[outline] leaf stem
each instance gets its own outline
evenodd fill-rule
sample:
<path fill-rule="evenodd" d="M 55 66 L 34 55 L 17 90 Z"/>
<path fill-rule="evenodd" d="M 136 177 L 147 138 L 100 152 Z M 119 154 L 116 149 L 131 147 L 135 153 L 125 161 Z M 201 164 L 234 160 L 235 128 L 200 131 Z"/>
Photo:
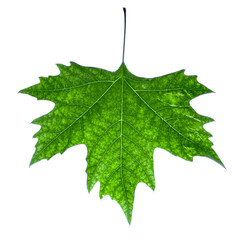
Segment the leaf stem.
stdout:
<path fill-rule="evenodd" d="M 126 30 L 126 8 L 123 8 L 124 14 L 124 32 L 123 47 L 123 51 L 122 62 L 124 63 L 125 48 L 125 44 Z"/>

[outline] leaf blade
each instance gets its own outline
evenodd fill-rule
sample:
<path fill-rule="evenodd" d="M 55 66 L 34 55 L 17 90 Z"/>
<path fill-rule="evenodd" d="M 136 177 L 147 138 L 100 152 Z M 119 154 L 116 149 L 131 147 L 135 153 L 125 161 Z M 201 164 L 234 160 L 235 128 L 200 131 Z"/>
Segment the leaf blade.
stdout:
<path fill-rule="evenodd" d="M 31 165 L 43 159 L 49 159 L 57 153 L 62 153 L 71 146 L 85 144 L 88 150 L 87 161 L 87 185 L 89 193 L 98 180 L 100 184 L 100 198 L 106 195 L 117 201 L 123 210 L 129 223 L 131 223 L 135 189 L 139 182 L 143 182 L 153 190 L 155 189 L 155 183 L 153 165 L 153 150 L 158 147 L 165 149 L 174 155 L 192 161 L 194 156 L 205 156 L 212 159 L 224 167 L 216 152 L 212 148 L 212 143 L 208 138 L 213 136 L 203 128 L 204 124 L 214 120 L 211 118 L 199 115 L 190 105 L 191 99 L 212 91 L 198 82 L 196 76 L 188 76 L 184 74 L 184 70 L 154 78 L 144 78 L 138 77 L 129 72 L 124 63 L 120 67 L 116 72 L 111 72 L 97 68 L 84 67 L 72 62 L 70 66 L 58 65 L 61 73 L 57 76 L 50 76 L 46 78 L 40 78 L 40 83 L 20 91 L 35 97 L 40 100 L 49 100 L 55 103 L 54 109 L 47 114 L 33 121 L 34 124 L 40 124 L 42 128 L 33 136 L 38 138 L 36 149 L 30 164 Z"/>

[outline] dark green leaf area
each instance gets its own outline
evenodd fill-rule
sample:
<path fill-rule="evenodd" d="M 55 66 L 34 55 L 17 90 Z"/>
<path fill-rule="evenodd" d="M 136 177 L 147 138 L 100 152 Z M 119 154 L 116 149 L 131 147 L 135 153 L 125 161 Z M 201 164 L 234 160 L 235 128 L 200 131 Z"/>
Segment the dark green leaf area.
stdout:
<path fill-rule="evenodd" d="M 62 153 L 71 146 L 85 144 L 88 150 L 87 161 L 87 187 L 90 192 L 96 182 L 100 181 L 100 198 L 107 195 L 118 202 L 122 208 L 130 224 L 131 221 L 135 189 L 139 181 L 147 184 L 151 189 L 155 188 L 153 165 L 153 152 L 156 147 L 162 148 L 186 160 L 192 161 L 194 156 L 205 156 L 223 165 L 216 153 L 212 148 L 212 144 L 208 138 L 212 136 L 202 127 L 206 123 L 212 122 L 211 118 L 199 115 L 190 105 L 190 101 L 198 96 L 212 91 L 198 82 L 196 76 L 188 76 L 184 74 L 184 70 L 156 78 L 140 78 L 130 73 L 123 63 L 115 73 L 96 68 L 81 66 L 72 62 L 70 66 L 58 65 L 60 72 L 59 76 L 40 77 L 40 83 L 20 91 L 42 100 L 49 100 L 55 103 L 54 109 L 47 114 L 33 121 L 33 123 L 41 125 L 41 129 L 34 135 L 38 140 L 31 164 L 35 163 L 43 159 L 49 159 L 57 153 Z"/>

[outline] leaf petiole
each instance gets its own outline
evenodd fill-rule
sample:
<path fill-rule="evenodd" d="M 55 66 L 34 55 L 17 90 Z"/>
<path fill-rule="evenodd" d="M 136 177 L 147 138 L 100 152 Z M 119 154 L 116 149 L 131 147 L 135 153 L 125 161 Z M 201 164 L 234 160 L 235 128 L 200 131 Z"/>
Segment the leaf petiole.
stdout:
<path fill-rule="evenodd" d="M 125 44 L 126 32 L 126 8 L 123 8 L 124 14 L 124 33 L 123 46 L 123 50 L 122 63 L 124 63 L 125 48 Z"/>

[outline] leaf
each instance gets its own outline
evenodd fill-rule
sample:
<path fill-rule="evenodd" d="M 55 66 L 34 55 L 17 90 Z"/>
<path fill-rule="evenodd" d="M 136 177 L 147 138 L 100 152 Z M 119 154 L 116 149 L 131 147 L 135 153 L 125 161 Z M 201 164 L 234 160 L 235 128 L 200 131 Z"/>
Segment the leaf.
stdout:
<path fill-rule="evenodd" d="M 195 112 L 190 105 L 190 100 L 200 95 L 213 92 L 197 81 L 197 76 L 186 76 L 183 70 L 163 76 L 154 78 L 142 78 L 131 74 L 123 63 L 115 73 L 98 68 L 84 67 L 72 62 L 70 66 L 58 65 L 60 72 L 59 76 L 40 77 L 40 83 L 20 91 L 35 97 L 40 100 L 49 100 L 55 103 L 54 109 L 47 114 L 33 121 L 33 123 L 41 125 L 41 129 L 33 136 L 38 138 L 35 152 L 31 161 L 31 165 L 43 159 L 49 159 L 57 153 L 62 153 L 71 146 L 85 144 L 88 150 L 87 161 L 87 185 L 89 193 L 96 182 L 100 181 L 100 198 L 107 195 L 118 202 L 122 208 L 130 224 L 131 221 L 135 188 L 139 182 L 145 183 L 154 191 L 155 185 L 153 166 L 153 153 L 155 148 L 162 148 L 177 156 L 192 162 L 194 156 L 205 156 L 224 166 L 212 147 L 212 143 L 208 139 L 212 135 L 203 129 L 203 125 L 214 120 L 208 117 L 202 116 Z"/>

